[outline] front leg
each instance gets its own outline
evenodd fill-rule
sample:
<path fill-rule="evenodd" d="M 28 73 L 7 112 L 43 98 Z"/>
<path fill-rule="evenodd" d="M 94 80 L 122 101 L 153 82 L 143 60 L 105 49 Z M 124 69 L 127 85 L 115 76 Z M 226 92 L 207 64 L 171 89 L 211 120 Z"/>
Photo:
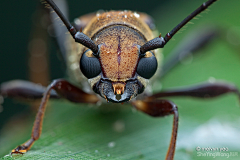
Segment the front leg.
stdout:
<path fill-rule="evenodd" d="M 158 99 L 164 97 L 184 96 L 200 98 L 212 98 L 220 96 L 227 93 L 233 93 L 237 95 L 240 101 L 240 93 L 238 89 L 233 85 L 228 83 L 208 83 L 206 84 L 202 84 L 183 88 L 179 89 L 174 89 L 157 93 L 142 100 L 137 100 L 132 102 L 132 105 L 137 109 L 153 117 L 161 117 L 169 115 L 174 115 L 173 121 L 173 125 L 170 144 L 168 150 L 166 157 L 166 160 L 173 160 L 175 151 L 177 135 L 178 125 L 178 110 L 176 105 L 172 102 L 168 100 Z"/>
<path fill-rule="evenodd" d="M 70 101 L 78 103 L 96 103 L 100 100 L 99 99 L 96 95 L 86 93 L 80 89 L 75 86 L 74 86 L 67 81 L 62 79 L 57 79 L 59 80 L 55 80 L 49 85 L 44 93 L 43 97 L 36 116 L 32 130 L 31 138 L 26 142 L 15 149 L 12 150 L 12 154 L 22 154 L 28 151 L 36 140 L 40 137 L 42 129 L 42 125 L 45 111 L 47 104 L 51 94 L 51 91 L 54 90 L 63 98 L 67 99 Z"/>
<path fill-rule="evenodd" d="M 132 105 L 137 109 L 151 116 L 156 117 L 161 117 L 169 115 L 173 114 L 171 115 L 175 116 L 173 118 L 173 126 L 172 130 L 171 139 L 167 154 L 165 159 L 168 160 L 173 160 L 176 146 L 177 133 L 178 129 L 178 119 L 179 121 L 178 114 L 178 109 L 176 105 L 172 102 L 167 100 L 160 100 L 154 99 L 156 100 L 149 100 L 151 101 L 145 100 L 137 100 L 132 102 Z"/>

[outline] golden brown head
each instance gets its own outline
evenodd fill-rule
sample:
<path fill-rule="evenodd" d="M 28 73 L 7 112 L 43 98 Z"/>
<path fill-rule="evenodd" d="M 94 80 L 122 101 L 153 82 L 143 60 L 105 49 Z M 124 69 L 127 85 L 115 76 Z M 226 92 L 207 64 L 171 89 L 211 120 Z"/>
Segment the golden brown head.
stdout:
<path fill-rule="evenodd" d="M 140 56 L 140 46 L 146 43 L 146 40 L 141 33 L 134 29 L 128 26 L 120 25 L 112 25 L 100 31 L 96 34 L 92 38 L 98 46 L 99 50 L 96 58 L 91 50 L 87 50 L 82 56 L 80 63 L 80 67 L 84 75 L 88 78 L 92 88 L 96 93 L 100 95 L 108 101 L 119 103 L 131 100 L 133 98 L 137 95 L 143 92 L 147 84 L 149 78 L 153 76 L 157 68 L 157 62 L 155 57 L 152 52 L 146 52 L 145 56 L 143 57 Z M 91 67 L 93 71 L 90 71 Z"/>

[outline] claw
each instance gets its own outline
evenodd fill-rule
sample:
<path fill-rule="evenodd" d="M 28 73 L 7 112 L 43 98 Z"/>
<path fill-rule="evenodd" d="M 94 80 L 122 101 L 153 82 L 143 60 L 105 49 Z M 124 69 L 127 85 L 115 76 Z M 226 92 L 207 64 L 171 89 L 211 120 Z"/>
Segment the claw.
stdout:
<path fill-rule="evenodd" d="M 22 155 L 28 151 L 24 148 L 27 148 L 23 146 L 18 146 L 15 150 L 14 148 L 11 152 L 11 156 L 13 154 L 22 154 Z"/>

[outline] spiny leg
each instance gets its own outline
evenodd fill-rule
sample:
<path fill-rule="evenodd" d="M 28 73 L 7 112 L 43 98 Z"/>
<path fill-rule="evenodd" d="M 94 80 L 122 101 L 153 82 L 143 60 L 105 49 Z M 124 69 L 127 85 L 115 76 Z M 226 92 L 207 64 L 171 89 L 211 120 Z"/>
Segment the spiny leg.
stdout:
<path fill-rule="evenodd" d="M 177 133 L 178 129 L 178 119 L 179 119 L 178 115 L 178 111 L 177 107 L 173 102 L 166 100 L 160 100 L 156 99 L 154 100 L 137 100 L 132 102 L 132 105 L 137 109 L 151 116 L 156 117 L 161 117 L 169 115 L 173 114 L 171 115 L 175 116 L 173 118 L 173 126 L 172 131 L 170 144 L 168 150 L 166 157 L 166 160 L 173 160 L 176 146 Z"/>
<path fill-rule="evenodd" d="M 45 111 L 48 100 L 51 94 L 51 91 L 54 90 L 63 98 L 67 99 L 70 101 L 78 103 L 96 103 L 100 100 L 99 99 L 96 95 L 89 94 L 74 86 L 67 81 L 62 79 L 57 79 L 59 80 L 55 80 L 49 85 L 44 93 L 39 109 L 36 116 L 32 130 L 31 138 L 26 142 L 20 146 L 19 145 L 16 149 L 12 150 L 12 154 L 22 154 L 28 151 L 36 140 L 40 137 L 42 129 L 42 125 Z"/>

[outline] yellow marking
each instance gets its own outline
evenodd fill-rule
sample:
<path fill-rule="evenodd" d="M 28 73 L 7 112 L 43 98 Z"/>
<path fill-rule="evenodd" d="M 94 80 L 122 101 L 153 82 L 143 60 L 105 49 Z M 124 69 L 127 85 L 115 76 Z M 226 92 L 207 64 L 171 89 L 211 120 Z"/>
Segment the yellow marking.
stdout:
<path fill-rule="evenodd" d="M 16 149 L 13 149 L 11 152 L 14 154 L 20 154 L 28 152 L 26 151 L 28 150 L 20 150 L 16 151 Z"/>
<path fill-rule="evenodd" d="M 28 150 L 19 150 L 19 152 L 24 153 L 28 152 L 26 151 Z"/>
<path fill-rule="evenodd" d="M 117 89 L 116 93 L 119 94 L 121 94 L 121 90 L 119 89 Z"/>
<path fill-rule="evenodd" d="M 144 57 L 147 58 L 152 57 L 153 56 L 151 52 L 148 51 L 148 53 L 147 51 Z"/>
<path fill-rule="evenodd" d="M 89 50 L 86 54 L 87 57 L 94 57 L 91 50 Z"/>

